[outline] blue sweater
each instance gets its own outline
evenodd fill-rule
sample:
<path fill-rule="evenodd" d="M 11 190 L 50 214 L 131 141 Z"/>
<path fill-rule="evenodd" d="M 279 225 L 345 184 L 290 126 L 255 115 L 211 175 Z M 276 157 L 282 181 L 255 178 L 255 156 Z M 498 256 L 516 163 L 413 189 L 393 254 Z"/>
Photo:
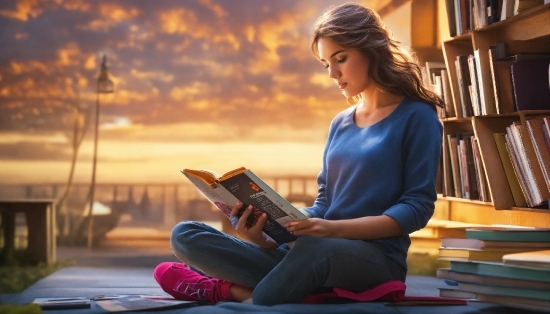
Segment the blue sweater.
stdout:
<path fill-rule="evenodd" d="M 442 126 L 434 110 L 425 103 L 405 98 L 392 113 L 380 121 L 363 129 L 356 125 L 353 118 L 356 106 L 351 107 L 339 113 L 331 123 L 323 158 L 323 165 L 317 180 L 319 185 L 318 196 L 313 206 L 305 209 L 314 217 L 331 220 L 348 219 L 369 216 L 386 215 L 392 217 L 400 226 L 403 232 L 403 236 L 380 239 L 371 241 L 406 271 L 406 257 L 410 242 L 409 234 L 424 227 L 433 214 L 435 201 L 437 197 L 435 184 L 442 143 Z"/>

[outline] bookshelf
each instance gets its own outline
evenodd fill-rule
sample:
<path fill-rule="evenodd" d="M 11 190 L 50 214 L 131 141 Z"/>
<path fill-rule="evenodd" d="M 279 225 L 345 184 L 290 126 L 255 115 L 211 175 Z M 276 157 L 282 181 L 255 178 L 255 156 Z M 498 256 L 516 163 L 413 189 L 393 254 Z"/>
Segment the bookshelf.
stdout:
<path fill-rule="evenodd" d="M 490 90 L 484 90 L 487 100 L 481 101 L 487 109 L 487 114 L 464 114 L 463 102 L 461 98 L 461 84 L 457 74 L 457 56 L 469 56 L 477 50 L 482 54 L 488 55 L 490 47 L 498 43 L 505 43 L 507 55 L 512 55 L 520 53 L 550 53 L 550 4 L 544 4 L 525 11 L 501 21 L 474 30 L 470 30 L 444 41 L 442 47 L 456 116 L 441 119 L 444 126 L 444 152 L 450 148 L 446 139 L 447 135 L 462 132 L 473 132 L 478 141 L 481 158 L 491 200 L 487 202 L 456 197 L 451 193 L 442 192 L 439 196 L 436 208 L 437 215 L 448 220 L 488 224 L 509 224 L 538 227 L 550 227 L 550 211 L 547 206 L 516 207 L 493 136 L 497 132 L 506 132 L 506 128 L 518 120 L 524 126 L 526 120 L 535 117 L 550 116 L 550 110 L 528 110 L 500 113 L 491 80 Z M 490 59 L 479 57 L 478 66 L 483 76 L 492 78 Z M 444 166 L 442 182 L 446 180 L 449 169 Z M 523 138 L 528 138 L 528 133 L 522 133 Z M 493 106 L 494 112 L 489 107 Z"/>

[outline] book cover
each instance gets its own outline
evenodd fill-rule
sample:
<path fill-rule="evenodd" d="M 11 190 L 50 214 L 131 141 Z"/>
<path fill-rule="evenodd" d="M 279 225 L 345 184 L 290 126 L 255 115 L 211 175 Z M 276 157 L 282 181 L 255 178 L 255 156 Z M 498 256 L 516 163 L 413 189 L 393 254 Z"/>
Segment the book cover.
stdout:
<path fill-rule="evenodd" d="M 550 282 L 545 282 L 521 279 L 503 278 L 499 277 L 487 276 L 454 271 L 449 268 L 439 268 L 436 272 L 437 278 L 452 280 L 457 282 L 465 282 L 481 284 L 486 285 L 495 285 L 506 286 L 523 287 L 535 289 L 545 289 L 550 290 Z"/>
<path fill-rule="evenodd" d="M 450 36 L 453 37 L 457 35 L 457 27 L 455 15 L 455 9 L 454 0 L 445 0 L 445 2 L 447 17 L 448 24 Z"/>
<path fill-rule="evenodd" d="M 462 197 L 462 185 L 461 180 L 459 160 L 458 153 L 458 143 L 456 135 L 448 134 L 447 136 L 449 151 L 449 155 L 451 163 L 451 169 L 453 182 L 453 186 L 454 196 L 460 198 Z"/>
<path fill-rule="evenodd" d="M 452 271 L 493 277 L 517 279 L 526 280 L 530 280 L 549 283 L 550 281 L 550 270 L 522 267 L 519 266 L 505 265 L 501 262 L 482 262 L 460 261 L 450 261 L 450 268 Z"/>
<path fill-rule="evenodd" d="M 550 109 L 549 67 L 550 65 L 550 60 L 540 59 L 542 60 L 534 60 L 518 61 L 511 65 L 511 74 L 516 110 L 539 110 Z"/>
<path fill-rule="evenodd" d="M 461 102 L 462 112 L 462 117 L 468 117 L 473 116 L 473 108 L 470 95 L 468 88 L 471 84 L 468 63 L 468 56 L 457 56 L 456 59 L 456 66 L 455 64 L 457 78 L 459 86 L 459 94 Z"/>
<path fill-rule="evenodd" d="M 471 228 L 466 230 L 466 237 L 472 239 L 486 240 L 499 241 L 542 242 L 550 242 L 550 231 L 546 230 L 539 230 L 535 229 L 531 230 L 487 230 L 481 229 Z"/>
<path fill-rule="evenodd" d="M 490 202 L 491 200 L 489 189 L 487 187 L 487 182 L 484 168 L 481 156 L 478 139 L 476 137 L 472 137 L 472 148 L 474 160 L 474 164 L 476 172 L 476 180 L 478 184 L 479 200 L 487 202 Z"/>
<path fill-rule="evenodd" d="M 479 193 L 477 177 L 475 166 L 474 156 L 473 152 L 472 143 L 472 139 L 475 138 L 473 134 L 467 133 L 464 137 L 464 143 L 465 149 L 467 170 L 468 174 L 469 188 L 469 198 L 473 200 L 479 200 Z"/>
<path fill-rule="evenodd" d="M 448 71 L 445 69 L 446 70 L 441 70 L 441 76 L 443 91 L 443 96 L 445 103 L 445 117 L 456 117 L 455 106 L 452 95 L 451 85 L 450 83 Z"/>
<path fill-rule="evenodd" d="M 459 289 L 461 290 L 479 294 L 497 295 L 504 296 L 520 297 L 539 300 L 550 301 L 550 294 L 547 290 L 531 289 L 523 287 L 501 286 L 480 285 L 482 284 L 471 283 L 459 282 Z"/>
<path fill-rule="evenodd" d="M 550 249 L 550 242 L 539 242 L 517 241 L 506 241 L 484 240 L 469 238 L 441 238 L 441 246 L 447 248 L 477 249 L 492 248 L 522 248 L 535 250 L 547 248 Z"/>
<path fill-rule="evenodd" d="M 534 251 L 503 255 L 503 263 L 506 265 L 512 265 L 530 267 L 547 269 L 550 270 L 550 250 L 543 250 L 539 251 Z"/>
<path fill-rule="evenodd" d="M 470 77 L 470 82 L 469 91 L 471 99 L 472 104 L 473 114 L 475 116 L 483 115 L 482 111 L 482 103 L 480 87 L 480 83 L 478 75 L 477 66 L 474 55 L 469 55 L 467 61 L 468 59 L 468 66 Z"/>
<path fill-rule="evenodd" d="M 96 298 L 96 304 L 106 311 L 109 312 L 120 312 L 135 311 L 154 310 L 156 311 L 190 306 L 197 303 L 193 301 L 176 300 L 176 299 L 159 296 L 139 295 L 123 295 L 119 296 L 116 296 L 100 298 Z"/>
<path fill-rule="evenodd" d="M 467 158 L 466 147 L 464 139 L 464 134 L 460 133 L 457 133 L 459 160 L 460 171 L 462 186 L 462 197 L 466 199 L 470 199 L 470 181 L 468 177 L 468 173 L 469 173 L 468 169 Z"/>
<path fill-rule="evenodd" d="M 476 294 L 470 292 L 462 291 L 456 288 L 443 288 L 439 287 L 439 295 L 440 297 L 453 298 L 472 300 L 476 299 Z"/>
<path fill-rule="evenodd" d="M 481 110 L 484 115 L 497 113 L 495 106 L 493 86 L 492 82 L 489 57 L 489 49 L 475 49 L 474 52 L 478 82 L 480 93 L 480 97 L 482 106 Z"/>
<path fill-rule="evenodd" d="M 446 248 L 441 247 L 443 248 L 439 248 L 439 252 L 438 259 L 443 260 L 458 260 L 481 261 L 502 261 L 503 256 L 507 254 L 514 253 L 524 252 L 530 250 L 525 248 L 496 248 L 474 249 Z"/>
<path fill-rule="evenodd" d="M 67 297 L 65 298 L 35 298 L 33 302 L 34 304 L 38 304 L 42 310 L 57 310 L 78 309 L 91 308 L 91 299 L 84 297 Z"/>
<path fill-rule="evenodd" d="M 249 217 L 248 224 L 253 225 L 262 213 L 266 213 L 268 217 L 263 230 L 266 234 L 279 244 L 291 242 L 296 240 L 296 236 L 292 235 L 283 227 L 287 222 L 306 219 L 308 217 L 293 206 L 293 205 L 281 196 L 250 170 L 242 167 L 237 169 L 230 171 L 220 176 L 213 172 L 204 170 L 200 170 L 184 169 L 182 172 L 197 188 L 206 198 L 228 217 L 234 205 L 240 201 L 243 205 L 243 210 L 249 205 L 253 205 L 253 212 Z"/>
<path fill-rule="evenodd" d="M 505 143 L 505 133 L 494 133 L 493 135 L 500 158 L 508 184 L 512 194 L 514 200 L 515 206 L 520 207 L 526 207 L 527 203 L 524 194 L 520 185 L 518 177 L 515 171 L 512 163 L 511 158 Z"/>
<path fill-rule="evenodd" d="M 547 202 L 548 198 L 550 198 L 550 193 L 545 185 L 543 176 L 535 155 L 534 150 L 524 125 L 519 122 L 514 122 L 509 128 L 511 137 L 514 141 L 515 147 L 517 151 L 520 164 L 526 177 L 527 186 L 528 192 L 531 196 L 532 204 L 528 204 L 532 207 L 541 205 Z"/>
<path fill-rule="evenodd" d="M 489 25 L 493 23 L 498 22 L 500 19 L 499 12 L 500 14 L 499 2 L 502 3 L 502 0 L 486 0 L 487 10 L 487 25 Z"/>
<path fill-rule="evenodd" d="M 533 196 L 529 187 L 528 179 L 527 177 L 526 170 L 522 161 L 520 153 L 518 149 L 517 145 L 509 126 L 506 129 L 505 141 L 505 145 L 510 156 L 514 171 L 517 177 L 522 191 L 527 203 L 527 206 L 530 207 L 534 206 Z"/>
<path fill-rule="evenodd" d="M 541 117 L 526 119 L 526 125 L 530 140 L 534 151 L 544 179 L 547 187 L 550 192 L 550 151 L 547 147 L 546 141 L 543 132 L 545 126 L 544 119 Z"/>

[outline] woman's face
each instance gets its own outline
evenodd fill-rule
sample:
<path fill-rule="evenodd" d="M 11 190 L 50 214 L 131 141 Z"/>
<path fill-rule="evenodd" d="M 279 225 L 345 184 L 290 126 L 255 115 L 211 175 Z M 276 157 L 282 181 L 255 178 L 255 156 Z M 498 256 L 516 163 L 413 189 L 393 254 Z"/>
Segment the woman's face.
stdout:
<path fill-rule="evenodd" d="M 318 40 L 317 46 L 321 63 L 328 69 L 329 76 L 331 77 L 340 89 L 343 95 L 348 98 L 356 96 L 366 90 L 372 84 L 368 77 L 368 71 L 369 63 L 366 56 L 356 49 L 347 49 L 339 45 L 330 39 L 322 37 Z"/>

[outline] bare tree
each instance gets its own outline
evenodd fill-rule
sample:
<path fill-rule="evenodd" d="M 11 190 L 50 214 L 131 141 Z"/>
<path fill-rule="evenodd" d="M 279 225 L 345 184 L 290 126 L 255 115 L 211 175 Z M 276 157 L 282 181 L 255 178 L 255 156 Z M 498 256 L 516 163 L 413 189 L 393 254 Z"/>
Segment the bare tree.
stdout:
<path fill-rule="evenodd" d="M 72 121 L 73 125 L 72 132 L 68 134 L 72 139 L 72 154 L 71 165 L 66 187 L 65 190 L 59 199 L 57 205 L 59 212 L 63 217 L 62 230 L 58 230 L 62 236 L 67 236 L 70 232 L 70 222 L 71 224 L 70 213 L 67 204 L 67 199 L 73 183 L 75 167 L 76 165 L 79 149 L 84 137 L 90 121 L 90 112 L 89 108 L 81 107 L 79 94 L 78 91 L 76 101 L 72 109 Z"/>

